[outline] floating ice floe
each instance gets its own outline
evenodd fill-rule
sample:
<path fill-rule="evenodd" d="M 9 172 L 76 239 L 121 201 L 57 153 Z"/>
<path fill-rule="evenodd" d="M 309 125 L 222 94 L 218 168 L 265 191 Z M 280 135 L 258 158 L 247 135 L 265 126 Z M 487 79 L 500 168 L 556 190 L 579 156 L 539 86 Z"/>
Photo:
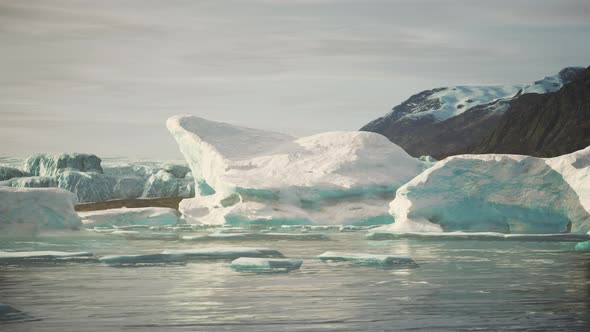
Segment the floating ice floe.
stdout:
<path fill-rule="evenodd" d="M 51 251 L 24 251 L 14 252 L 0 251 L 0 263 L 10 263 L 20 261 L 66 261 L 71 260 L 75 261 L 88 260 L 95 260 L 94 255 L 88 252 L 73 252 Z"/>
<path fill-rule="evenodd" d="M 590 252 L 590 240 L 586 241 L 580 242 L 575 245 L 575 250 L 578 251 Z"/>
<path fill-rule="evenodd" d="M 174 116 L 166 123 L 190 166 L 197 193 L 196 198 L 183 200 L 179 207 L 186 220 L 212 224 L 248 225 L 315 224 L 385 224 L 393 221 L 387 211 L 387 206 L 397 188 L 421 172 L 423 168 L 422 163 L 379 134 L 364 132 L 329 132 L 299 139 L 289 135 L 235 126 L 189 116 Z"/>
<path fill-rule="evenodd" d="M 242 257 L 256 257 L 261 258 L 284 257 L 279 251 L 273 249 L 261 248 L 226 247 L 224 248 L 205 248 L 182 250 L 166 251 L 162 253 L 131 255 L 113 255 L 100 257 L 99 261 L 110 265 L 128 265 L 149 264 L 172 263 L 180 263 L 198 260 L 206 260 L 221 259 L 225 260 L 232 259 L 236 259 Z"/>
<path fill-rule="evenodd" d="M 577 232 L 587 232 L 590 228 L 590 147 L 575 153 L 548 159 L 517 155 L 500 154 L 452 156 L 440 161 L 398 189 L 395 198 L 390 205 L 390 212 L 395 220 L 394 224 L 378 228 L 378 232 L 392 232 L 396 233 L 458 231 L 480 232 L 485 231 L 508 233 L 556 233 L 572 231 Z"/>
<path fill-rule="evenodd" d="M 117 236 L 121 236 L 126 238 L 130 240 L 162 240 L 173 241 L 179 239 L 179 235 L 175 233 L 150 232 L 147 232 L 128 230 L 118 230 L 108 233 L 108 234 Z"/>
<path fill-rule="evenodd" d="M 180 214 L 176 209 L 157 207 L 133 208 L 126 208 L 122 208 L 82 212 L 78 212 L 85 227 L 108 226 L 150 226 L 173 225 L 178 222 Z"/>
<path fill-rule="evenodd" d="M 328 251 L 318 256 L 319 259 L 326 262 L 349 262 L 353 264 L 367 266 L 390 267 L 398 265 L 416 265 L 415 261 L 411 257 L 403 256 L 396 256 L 375 254 L 355 253 L 350 253 L 334 252 Z"/>
<path fill-rule="evenodd" d="M 0 303 L 0 323 L 5 323 L 21 321 L 25 321 L 34 320 L 34 317 L 15 308 L 7 304 Z"/>
<path fill-rule="evenodd" d="M 182 236 L 182 240 L 191 241 L 216 241 L 239 240 L 301 240 L 305 241 L 324 240 L 329 240 L 329 237 L 323 234 L 317 233 L 303 233 L 299 234 L 287 233 L 217 233 L 213 234 L 192 236 Z"/>
<path fill-rule="evenodd" d="M 374 232 L 368 234 L 367 237 L 370 240 L 383 240 L 406 239 L 429 240 L 467 240 L 490 241 L 510 241 L 533 242 L 577 242 L 590 239 L 590 236 L 585 234 L 569 233 L 547 234 L 506 234 L 491 232 L 435 232 L 413 233 L 396 233 Z"/>
<path fill-rule="evenodd" d="M 299 269 L 303 263 L 303 261 L 299 260 L 275 258 L 259 258 L 241 257 L 231 262 L 231 268 L 237 271 L 243 272 L 264 273 L 271 273 L 288 272 Z"/>
<path fill-rule="evenodd" d="M 77 229 L 82 225 L 80 219 L 74 210 L 74 206 L 77 201 L 76 196 L 70 192 L 62 189 L 54 188 L 24 188 L 0 187 L 0 236 L 29 236 L 36 235 L 39 231 L 50 230 L 66 230 Z"/>
<path fill-rule="evenodd" d="M 275 249 L 263 248 L 237 247 L 221 247 L 217 248 L 202 248 L 179 250 L 170 250 L 163 252 L 170 254 L 181 254 L 196 258 L 215 259 L 235 259 L 241 257 L 285 257 L 282 253 Z"/>

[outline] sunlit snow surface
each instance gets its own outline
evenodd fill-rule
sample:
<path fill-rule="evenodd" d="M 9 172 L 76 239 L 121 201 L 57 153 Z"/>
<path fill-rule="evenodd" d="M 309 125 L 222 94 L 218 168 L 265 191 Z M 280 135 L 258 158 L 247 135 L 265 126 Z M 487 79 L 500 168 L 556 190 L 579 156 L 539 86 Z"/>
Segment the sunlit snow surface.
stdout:
<path fill-rule="evenodd" d="M 587 331 L 590 324 L 589 254 L 573 250 L 576 243 L 550 242 L 446 241 L 420 241 L 412 239 L 374 241 L 366 239 L 366 230 L 331 227 L 324 231 L 331 241 L 313 241 L 297 240 L 197 243 L 186 241 L 130 241 L 124 238 L 97 233 L 93 236 L 59 238 L 46 237 L 31 241 L 0 241 L 0 251 L 37 251 L 88 252 L 97 257 L 129 255 L 196 255 L 215 252 L 227 256 L 221 259 L 197 259 L 181 262 L 109 265 L 101 262 L 78 262 L 74 261 L 34 262 L 20 261 L 0 266 L 1 301 L 36 319 L 0 325 L 0 329 L 13 332 L 30 331 L 278 331 L 290 330 L 319 331 L 365 330 L 370 331 L 417 331 L 506 330 Z M 257 250 L 276 250 L 291 260 L 304 261 L 300 268 L 289 273 L 267 273 L 234 271 L 228 254 L 243 246 Z M 325 263 L 316 257 L 327 251 L 352 254 L 367 254 L 411 257 L 420 266 L 412 268 L 402 265 L 391 270 L 347 263 Z M 219 233 L 219 228 L 195 228 L 190 232 L 179 231 L 180 235 Z M 302 234 L 303 227 L 281 228 L 282 233 Z M 241 229 L 227 229 L 235 233 Z"/>
<path fill-rule="evenodd" d="M 216 122 L 193 116 L 174 116 L 167 121 L 168 128 L 176 140 L 191 169 L 197 191 L 196 198 L 181 201 L 180 209 L 187 221 L 211 224 L 247 225 L 252 224 L 270 225 L 293 224 L 385 224 L 393 221 L 386 211 L 395 190 L 423 170 L 425 164 L 411 156 L 380 134 L 364 132 L 327 132 L 303 138 Z"/>

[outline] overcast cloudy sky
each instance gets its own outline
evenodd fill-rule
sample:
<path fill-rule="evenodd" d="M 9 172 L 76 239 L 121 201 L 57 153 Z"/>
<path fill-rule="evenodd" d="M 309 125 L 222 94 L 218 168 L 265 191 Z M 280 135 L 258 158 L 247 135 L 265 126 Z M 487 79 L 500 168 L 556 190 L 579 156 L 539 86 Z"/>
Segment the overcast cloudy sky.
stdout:
<path fill-rule="evenodd" d="M 100 156 L 138 156 L 162 159 L 180 157 L 176 144 L 165 128 L 165 120 L 173 114 L 194 114 L 214 120 L 302 135 L 331 130 L 355 130 L 416 92 L 438 86 L 464 84 L 496 84 L 534 81 L 570 65 L 590 66 L 590 1 L 586 0 L 356 0 L 262 0 L 242 1 L 152 0 L 50 1 L 0 0 L 0 156 L 25 156 L 35 152 L 79 151 L 96 153 Z"/>

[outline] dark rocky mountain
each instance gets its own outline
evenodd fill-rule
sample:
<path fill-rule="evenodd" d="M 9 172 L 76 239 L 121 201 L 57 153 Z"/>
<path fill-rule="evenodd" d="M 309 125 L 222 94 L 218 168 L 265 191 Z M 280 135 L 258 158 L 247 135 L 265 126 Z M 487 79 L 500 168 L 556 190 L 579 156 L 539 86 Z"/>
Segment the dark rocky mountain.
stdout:
<path fill-rule="evenodd" d="M 489 136 L 480 143 L 470 149 L 470 153 L 504 153 L 523 154 L 542 157 L 553 157 L 582 149 L 590 145 L 590 66 L 570 82 L 555 92 L 543 94 L 525 94 L 511 101 L 510 106 L 504 113 Z"/>
<path fill-rule="evenodd" d="M 424 91 L 412 96 L 407 100 L 392 109 L 392 112 L 365 125 L 359 130 L 381 133 L 400 146 L 413 156 L 429 155 L 439 159 L 452 155 L 471 152 L 476 148 L 483 148 L 480 143 L 490 136 L 499 123 L 505 112 L 510 109 L 512 101 L 519 98 L 523 95 L 541 95 L 559 90 L 563 85 L 569 83 L 585 69 L 573 66 L 562 70 L 556 75 L 546 77 L 531 84 L 496 86 L 467 86 L 445 87 Z"/>

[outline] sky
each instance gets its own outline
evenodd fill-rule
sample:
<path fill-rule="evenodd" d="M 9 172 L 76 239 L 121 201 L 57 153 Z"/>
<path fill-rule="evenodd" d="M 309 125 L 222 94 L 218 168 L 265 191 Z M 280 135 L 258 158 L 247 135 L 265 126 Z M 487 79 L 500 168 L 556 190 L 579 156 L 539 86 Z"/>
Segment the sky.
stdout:
<path fill-rule="evenodd" d="M 484 85 L 531 82 L 556 73 L 565 66 L 590 66 L 590 0 L 272 0 L 134 0 L 77 1 L 73 0 L 0 0 L 0 156 L 26 156 L 33 153 L 88 152 L 104 157 L 142 157 L 162 160 L 181 158 L 176 143 L 165 127 L 166 118 L 176 114 L 191 114 L 214 120 L 301 136 L 332 130 L 356 130 L 419 91 L 447 85 Z"/>

